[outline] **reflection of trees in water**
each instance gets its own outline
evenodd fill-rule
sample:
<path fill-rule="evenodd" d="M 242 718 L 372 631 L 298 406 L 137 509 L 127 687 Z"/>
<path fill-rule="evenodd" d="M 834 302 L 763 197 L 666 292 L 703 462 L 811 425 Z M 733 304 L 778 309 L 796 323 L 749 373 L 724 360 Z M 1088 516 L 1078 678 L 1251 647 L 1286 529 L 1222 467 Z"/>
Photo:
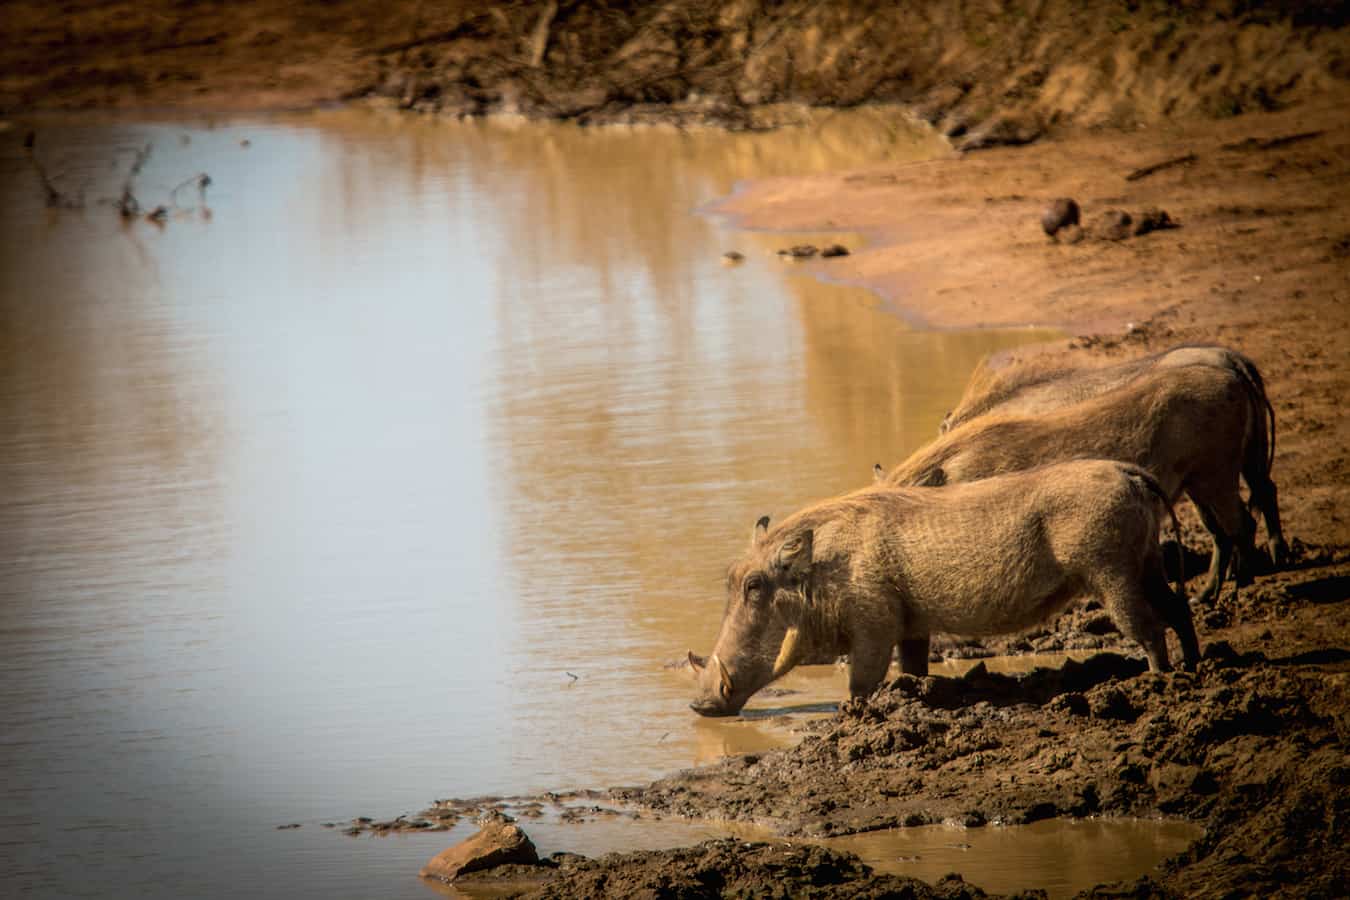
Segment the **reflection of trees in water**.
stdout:
<path fill-rule="evenodd" d="M 69 565 L 95 566 L 97 557 L 145 540 L 152 512 L 174 502 L 176 485 L 209 483 L 213 462 L 200 407 L 188 401 L 189 382 L 182 373 L 176 325 L 161 299 L 158 264 L 148 260 L 134 226 L 123 228 L 102 216 L 48 215 L 24 190 L 27 172 L 10 170 L 0 182 L 0 191 L 12 213 L 0 227 L 0 472 L 0 533 L 5 534 L 4 556 L 26 563 L 8 570 L 14 579 L 30 564 L 48 566 L 55 553 Z M 67 155 L 70 167 L 106 168 L 110 149 L 142 137 L 110 126 L 96 132 L 93 141 L 83 132 Z M 26 593 L 28 585 L 10 583 L 3 592 Z M 91 553 L 95 558 L 79 564 L 80 553 Z"/>
<path fill-rule="evenodd" d="M 872 162 L 921 158 L 940 151 L 938 139 L 915 132 L 898 114 L 881 110 L 813 113 L 812 124 L 760 134 L 734 134 L 708 129 L 682 131 L 657 127 L 584 128 L 569 124 L 411 120 L 406 116 L 344 112 L 319 118 L 326 132 L 340 138 L 367 138 L 376 133 L 381 140 L 336 140 L 345 192 L 356 195 L 351 185 L 377 183 L 409 172 L 426 203 L 473 207 L 472 220 L 492 234 L 463 234 L 466 245 L 502 253 L 497 262 L 513 272 L 513 281 L 534 285 L 552 280 L 557 272 L 584 265 L 608 288 L 622 288 L 625 279 L 638 278 L 660 288 L 654 300 L 673 314 L 694 286 L 688 277 L 692 250 L 708 225 L 687 213 L 698 204 L 727 194 L 739 179 L 830 170 Z"/>
<path fill-rule="evenodd" d="M 448 202 L 473 203 L 485 253 L 498 252 L 495 446 L 500 449 L 508 501 L 508 545 L 535 640 L 632 641 L 632 621 L 673 657 L 686 643 L 703 648 L 712 638 L 721 605 L 723 568 L 742 548 L 755 518 L 768 511 L 778 520 L 805 502 L 870 482 L 870 467 L 935 432 L 943 396 L 950 403 L 978 355 L 1008 338 L 948 335 L 915 340 L 894 317 L 871 308 L 865 294 L 752 264 L 729 273 L 718 266 L 719 240 L 707 222 L 687 213 L 695 201 L 729 189 L 736 179 L 760 172 L 860 162 L 837 147 L 793 166 L 807 141 L 776 135 L 584 130 L 569 126 L 428 126 L 449 174 Z M 775 247 L 784 238 L 741 235 L 736 239 Z M 926 390 L 934 379 L 953 383 L 948 394 Z M 627 616 L 595 615 L 600 605 L 615 605 Z"/>
<path fill-rule="evenodd" d="M 918 331 L 906 328 L 899 319 L 871 305 L 860 309 L 858 292 L 819 285 L 797 290 L 805 354 L 805 390 L 811 416 L 832 435 L 835 448 L 844 458 L 840 476 L 860 486 L 867 483 L 874 462 L 889 468 L 917 448 L 936 437 L 939 422 L 958 397 L 979 358 L 997 350 L 1052 337 L 1051 331 L 978 331 L 974 332 Z"/>

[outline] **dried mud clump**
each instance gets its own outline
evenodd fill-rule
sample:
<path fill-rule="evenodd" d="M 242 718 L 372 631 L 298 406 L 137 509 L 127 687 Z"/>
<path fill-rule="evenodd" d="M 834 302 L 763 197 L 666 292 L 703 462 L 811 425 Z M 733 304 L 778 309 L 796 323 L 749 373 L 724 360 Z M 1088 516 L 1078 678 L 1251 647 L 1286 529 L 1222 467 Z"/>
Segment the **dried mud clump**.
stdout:
<path fill-rule="evenodd" d="M 959 875 L 950 875 L 931 885 L 919 880 L 896 875 L 877 875 L 854 855 L 816 846 L 767 843 L 746 843 L 733 839 L 722 839 L 673 850 L 617 854 L 567 867 L 531 898 L 618 897 L 709 898 L 807 898 L 811 900 L 896 897 L 917 900 L 979 900 L 993 896 L 963 881 Z M 1045 895 L 1037 893 L 1013 895 L 1029 898 Z"/>

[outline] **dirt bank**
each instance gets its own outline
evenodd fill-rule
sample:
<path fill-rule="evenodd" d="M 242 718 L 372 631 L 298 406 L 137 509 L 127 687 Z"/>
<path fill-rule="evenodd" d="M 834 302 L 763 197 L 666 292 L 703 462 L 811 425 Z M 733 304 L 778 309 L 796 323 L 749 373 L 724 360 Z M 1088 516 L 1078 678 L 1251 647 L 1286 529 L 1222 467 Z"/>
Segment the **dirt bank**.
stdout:
<path fill-rule="evenodd" d="M 1319 544 L 1350 545 L 1350 520 L 1342 513 L 1350 484 L 1350 421 L 1341 406 L 1350 380 L 1350 124 L 1350 91 L 1289 110 L 1224 120 L 1195 120 L 1143 131 L 1082 134 L 1023 150 L 1007 148 L 906 166 L 755 183 L 722 207 L 749 226 L 804 230 L 815 228 L 859 229 L 873 235 L 873 248 L 828 264 L 830 275 L 858 281 L 882 291 L 901 313 L 936 327 L 1040 324 L 1061 326 L 1080 336 L 1044 351 L 1064 359 L 1124 358 L 1188 341 L 1221 342 L 1247 353 L 1260 365 L 1276 410 L 1279 431 L 1275 470 L 1290 533 Z M 1117 241 L 1097 239 L 1092 232 L 1109 209 L 1138 213 L 1150 207 L 1164 209 L 1179 226 Z M 1076 244 L 1052 241 L 1041 230 L 1040 213 L 1050 198 L 1072 196 L 1081 206 L 1088 236 Z M 1132 181 L 1126 176 L 1144 166 L 1176 159 L 1188 160 Z"/>
<path fill-rule="evenodd" d="M 774 103 L 844 106 L 867 102 L 913 103 L 945 132 L 970 143 L 1024 142 L 1064 123 L 1129 127 L 1177 116 L 1228 116 L 1300 102 L 1350 78 L 1345 2 L 1117 2 L 1086 5 L 1065 0 L 904 4 L 670 0 L 661 4 L 609 0 L 559 3 L 553 0 L 489 4 L 343 0 L 303 3 L 251 0 L 236 3 L 116 0 L 53 5 L 38 0 L 19 0 L 6 5 L 7 37 L 0 50 L 0 115 L 49 108 L 188 106 L 207 109 L 302 105 L 359 96 L 387 97 L 405 108 L 456 115 L 506 111 L 585 121 L 679 120 L 748 128 L 775 119 Z"/>

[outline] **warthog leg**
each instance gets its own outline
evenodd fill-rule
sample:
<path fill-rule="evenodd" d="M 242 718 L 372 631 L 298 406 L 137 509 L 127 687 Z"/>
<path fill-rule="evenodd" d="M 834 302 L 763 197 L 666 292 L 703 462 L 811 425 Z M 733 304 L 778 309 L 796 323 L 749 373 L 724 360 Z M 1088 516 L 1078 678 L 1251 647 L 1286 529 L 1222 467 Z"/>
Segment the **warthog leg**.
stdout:
<path fill-rule="evenodd" d="M 880 640 L 873 636 L 859 640 L 856 635 L 850 649 L 849 696 L 856 698 L 868 696 L 875 690 L 885 677 L 890 665 L 894 644 Z"/>
<path fill-rule="evenodd" d="M 1216 516 L 1204 505 L 1192 498 L 1203 523 L 1212 536 L 1213 550 L 1206 583 L 1195 598 L 1196 602 L 1204 604 L 1210 603 L 1219 595 L 1233 553 L 1233 542 L 1219 525 Z"/>
<path fill-rule="evenodd" d="M 1267 546 L 1273 563 L 1276 568 L 1281 568 L 1289 563 L 1289 549 L 1282 532 L 1278 504 L 1278 493 L 1275 485 L 1263 468 L 1255 472 L 1244 470 L 1244 477 L 1251 492 L 1251 507 L 1260 512 L 1266 527 L 1268 542 Z"/>
<path fill-rule="evenodd" d="M 1251 562 L 1255 558 L 1254 535 L 1254 523 L 1244 507 L 1235 484 L 1217 489 L 1211 485 L 1188 486 L 1187 491 L 1214 541 L 1214 547 L 1207 582 L 1195 600 L 1201 603 L 1209 603 L 1218 597 L 1230 563 L 1236 561 L 1237 585 L 1251 584 Z"/>
<path fill-rule="evenodd" d="M 928 675 L 930 644 L 930 636 L 925 635 L 921 638 L 902 638 L 899 642 L 899 655 L 901 673 L 923 677 Z"/>
<path fill-rule="evenodd" d="M 1099 582 L 1094 591 L 1122 634 L 1138 643 L 1144 650 L 1151 670 L 1159 673 L 1171 670 L 1166 641 L 1164 623 L 1159 610 L 1149 596 L 1150 592 L 1144 585 L 1115 577 L 1108 577 Z"/>
<path fill-rule="evenodd" d="M 1193 671 L 1200 661 L 1200 649 L 1193 625 L 1190 607 L 1186 597 L 1175 592 L 1167 581 L 1160 557 L 1150 565 L 1145 577 L 1145 591 L 1154 609 L 1177 635 L 1182 649 L 1184 668 Z"/>

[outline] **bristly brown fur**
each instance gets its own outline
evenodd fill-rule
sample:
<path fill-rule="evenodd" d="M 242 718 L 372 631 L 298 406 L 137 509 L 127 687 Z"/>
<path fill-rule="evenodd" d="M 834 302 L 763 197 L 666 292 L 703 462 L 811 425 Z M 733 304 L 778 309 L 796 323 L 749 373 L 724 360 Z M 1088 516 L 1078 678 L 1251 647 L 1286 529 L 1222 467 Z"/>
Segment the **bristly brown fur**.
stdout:
<path fill-rule="evenodd" d="M 1196 504 L 1215 540 L 1209 580 L 1200 597 L 1204 601 L 1217 594 L 1235 542 L 1244 561 L 1253 557 L 1252 525 L 1241 500 L 1238 480 L 1244 477 L 1252 491 L 1253 501 L 1263 509 L 1273 545 L 1282 545 L 1274 484 L 1269 480 L 1264 408 L 1255 395 L 1261 384 L 1241 367 L 1182 362 L 1190 354 L 1209 359 L 1213 347 L 1170 351 L 1171 363 L 1157 363 L 1121 387 L 1075 402 L 1052 404 L 1035 415 L 1002 406 L 953 429 L 900 464 L 887 476 L 888 483 L 920 485 L 962 482 L 1076 458 L 1105 458 L 1134 463 L 1153 473 L 1172 502 L 1185 491 Z"/>
<path fill-rule="evenodd" d="M 730 671 L 735 690 L 720 696 L 718 682 L 704 670 L 696 710 L 709 715 L 734 714 L 753 693 L 773 679 L 790 628 L 799 630 L 806 649 L 850 654 L 850 692 L 867 694 L 883 679 L 896 645 L 920 644 L 926 661 L 927 641 L 934 632 L 979 635 L 1003 634 L 1031 627 L 1055 614 L 1081 593 L 1099 596 L 1121 631 L 1142 644 L 1156 670 L 1168 667 L 1163 622 L 1177 630 L 1191 666 L 1199 659 L 1187 604 L 1166 585 L 1158 540 L 1160 512 L 1151 475 L 1135 467 L 1105 460 L 1081 460 L 944 488 L 872 487 L 813 505 L 782 521 L 735 564 L 742 581 L 732 585 L 714 652 Z M 808 561 L 793 555 L 792 548 L 810 548 Z"/>

